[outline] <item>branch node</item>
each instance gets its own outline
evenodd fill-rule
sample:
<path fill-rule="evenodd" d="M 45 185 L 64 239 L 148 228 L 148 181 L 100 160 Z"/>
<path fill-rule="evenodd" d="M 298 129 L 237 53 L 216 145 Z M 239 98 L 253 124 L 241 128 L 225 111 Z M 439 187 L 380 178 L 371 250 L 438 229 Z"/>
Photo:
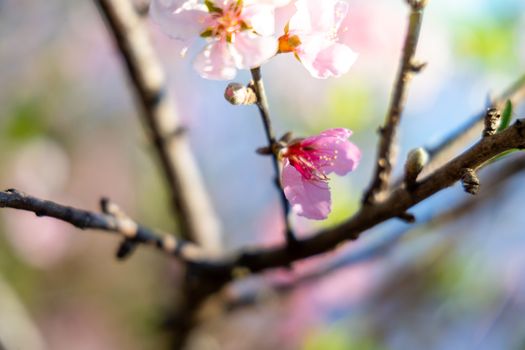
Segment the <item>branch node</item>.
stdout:
<path fill-rule="evenodd" d="M 485 137 L 491 136 L 495 135 L 498 129 L 501 119 L 501 115 L 499 111 L 495 108 L 488 108 L 485 115 L 485 120 L 484 118 L 485 125 L 482 136 Z"/>
<path fill-rule="evenodd" d="M 517 119 L 515 123 L 516 127 L 517 130 L 521 138 L 525 136 L 525 124 L 522 119 Z"/>
<path fill-rule="evenodd" d="M 176 128 L 169 133 L 164 137 L 165 140 L 169 140 L 183 136 L 188 133 L 188 128 L 185 126 L 177 126 Z"/>
<path fill-rule="evenodd" d="M 279 140 L 279 141 L 285 143 L 283 144 L 287 144 L 293 140 L 293 133 L 291 132 L 286 132 Z"/>
<path fill-rule="evenodd" d="M 478 194 L 480 186 L 480 182 L 475 171 L 470 168 L 466 168 L 462 170 L 461 180 L 464 190 L 468 193 L 472 195 L 474 195 Z"/>
<path fill-rule="evenodd" d="M 105 197 L 102 197 L 100 200 L 100 207 L 102 212 L 106 214 L 110 214 L 109 206 L 111 202 L 110 202 L 109 198 Z"/>
<path fill-rule="evenodd" d="M 256 152 L 257 154 L 266 156 L 274 154 L 271 148 L 271 147 L 266 146 L 264 147 L 257 148 Z"/>
<path fill-rule="evenodd" d="M 409 70 L 413 73 L 420 73 L 427 67 L 428 63 L 429 62 L 424 62 L 413 60 L 409 63 Z"/>
<path fill-rule="evenodd" d="M 134 5 L 134 7 L 137 13 L 140 17 L 146 17 L 149 13 L 149 2 L 144 1 Z"/>
<path fill-rule="evenodd" d="M 416 218 L 414 214 L 408 212 L 404 212 L 398 216 L 398 218 L 407 223 L 412 224 L 416 222 Z"/>
<path fill-rule="evenodd" d="M 427 4 L 427 0 L 407 0 L 407 2 L 414 12 L 415 11 L 420 11 L 424 9 Z"/>
<path fill-rule="evenodd" d="M 116 255 L 117 259 L 122 260 L 123 260 L 129 257 L 134 252 L 136 247 L 137 247 L 137 242 L 133 240 L 129 239 L 124 239 L 119 246 Z"/>
<path fill-rule="evenodd" d="M 127 218 L 127 216 L 118 205 L 113 202 L 108 198 L 107 197 L 103 197 L 100 201 L 101 211 L 105 214 L 121 219 L 123 218 Z"/>

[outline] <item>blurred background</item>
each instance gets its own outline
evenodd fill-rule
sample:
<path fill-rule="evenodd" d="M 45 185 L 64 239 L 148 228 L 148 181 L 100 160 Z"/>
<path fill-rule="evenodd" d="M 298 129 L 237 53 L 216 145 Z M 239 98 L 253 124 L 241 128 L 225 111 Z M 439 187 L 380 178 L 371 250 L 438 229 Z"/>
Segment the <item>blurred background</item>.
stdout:
<path fill-rule="evenodd" d="M 485 184 L 481 196 L 472 202 L 456 185 L 415 208 L 422 224 L 413 229 L 396 221 L 379 226 L 358 241 L 325 256 L 299 263 L 293 271 L 277 271 L 236 283 L 225 292 L 229 307 L 208 312 L 189 342 L 194 349 L 525 349 L 525 239 L 523 209 L 525 167 L 522 155 L 498 162 L 482 173 Z M 142 224 L 170 231 L 174 227 L 164 183 L 138 119 L 136 106 L 118 55 L 92 1 L 47 0 L 0 0 L 0 188 L 17 188 L 30 194 L 97 211 L 100 196 L 109 196 Z M 81 232 L 60 222 L 4 208 L 0 213 L 0 341 L 6 349 L 161 349 L 167 344 L 160 327 L 176 291 L 174 283 L 181 273 L 178 265 L 150 249 L 140 249 L 129 261 L 117 262 L 113 256 L 119 242 L 113 237 L 94 232 Z M 346 41 L 361 55 L 349 74 L 340 79 L 314 80 L 291 55 L 281 55 L 262 67 L 278 134 L 291 130 L 297 135 L 310 135 L 334 126 L 353 129 L 352 140 L 364 151 L 362 166 L 349 176 L 333 179 L 334 209 L 329 219 L 321 223 L 292 218 L 303 237 L 322 226 L 340 223 L 355 211 L 371 173 L 377 139 L 375 131 L 384 118 L 406 28 L 407 7 L 402 0 L 351 0 Z M 436 144 L 484 107 L 488 96 L 499 93 L 525 73 L 525 3 L 521 0 L 430 1 L 426 12 L 418 57 L 430 63 L 411 85 L 406 114 L 402 122 L 400 160 L 414 147 Z M 192 49 L 184 59 L 179 56 L 180 44 L 167 38 L 148 20 L 153 42 L 168 72 L 170 87 L 214 203 L 225 229 L 225 245 L 230 251 L 248 245 L 281 243 L 279 199 L 272 183 L 271 160 L 254 154 L 266 142 L 256 108 L 230 106 L 222 97 L 226 83 L 203 80 L 191 69 Z M 246 83 L 250 76 L 242 71 L 235 80 Z M 525 110 L 516 106 L 514 115 L 524 117 Z M 459 205 L 454 215 L 439 214 Z"/>

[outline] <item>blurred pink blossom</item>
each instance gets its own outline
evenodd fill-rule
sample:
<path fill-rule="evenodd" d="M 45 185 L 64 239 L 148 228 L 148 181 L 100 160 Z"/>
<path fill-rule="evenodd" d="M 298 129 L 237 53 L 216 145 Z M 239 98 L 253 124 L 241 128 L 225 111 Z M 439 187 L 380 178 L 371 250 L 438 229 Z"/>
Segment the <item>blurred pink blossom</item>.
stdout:
<path fill-rule="evenodd" d="M 73 242 L 74 236 L 70 229 L 66 224 L 51 218 L 37 218 L 33 215 L 21 212 L 9 212 L 1 215 L 6 227 L 6 236 L 17 254 L 23 261 L 33 267 L 41 269 L 49 269 L 61 262 L 66 258 Z"/>
<path fill-rule="evenodd" d="M 357 54 L 339 40 L 339 33 L 342 23 L 348 12 L 348 5 L 345 1 L 335 0 L 298 0 L 295 5 L 297 10 L 285 28 L 285 34 L 279 38 L 279 53 L 293 52 L 313 77 L 323 79 L 330 77 L 338 77 L 348 72 L 357 58 Z"/>
<path fill-rule="evenodd" d="M 153 0 L 151 4 L 151 15 L 166 33 L 172 37 L 186 42 L 189 46 L 192 41 L 200 36 L 208 41 L 207 45 L 194 60 L 194 67 L 202 77 L 210 79 L 220 79 L 229 80 L 235 77 L 237 69 L 249 69 L 259 66 L 276 54 L 278 45 L 277 39 L 273 36 L 275 27 L 274 11 L 276 6 L 285 5 L 290 0 L 208 0 L 201 2 L 194 0 Z"/>
<path fill-rule="evenodd" d="M 361 151 L 347 139 L 353 134 L 350 130 L 341 128 L 327 130 L 318 135 L 294 141 L 281 151 L 281 156 L 283 160 L 282 184 L 286 197 L 290 202 L 294 211 L 299 215 L 312 219 L 321 220 L 326 218 L 331 210 L 331 199 L 327 175 L 333 172 L 339 175 L 344 175 L 352 171 L 357 167 L 361 157 Z"/>

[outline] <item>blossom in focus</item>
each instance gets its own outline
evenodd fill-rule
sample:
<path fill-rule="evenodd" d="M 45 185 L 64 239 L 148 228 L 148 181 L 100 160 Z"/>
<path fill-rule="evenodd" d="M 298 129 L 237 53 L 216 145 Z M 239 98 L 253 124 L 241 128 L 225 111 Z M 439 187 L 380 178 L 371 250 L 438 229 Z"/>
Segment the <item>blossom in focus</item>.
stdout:
<path fill-rule="evenodd" d="M 337 0 L 298 0 L 295 5 L 297 10 L 290 20 L 285 28 L 285 34 L 279 38 L 279 53 L 293 52 L 313 77 L 324 79 L 330 77 L 338 77 L 348 72 L 350 68 L 357 58 L 357 54 L 339 40 L 339 33 L 347 29 L 340 27 L 348 12 L 348 5 L 345 1 Z"/>
<path fill-rule="evenodd" d="M 333 172 L 339 175 L 344 175 L 352 171 L 358 166 L 361 156 L 360 150 L 348 140 L 352 133 L 349 129 L 340 128 L 326 130 L 318 135 L 293 141 L 280 152 L 283 166 L 281 178 L 281 182 L 284 192 L 294 211 L 299 215 L 310 219 L 321 220 L 326 218 L 331 210 L 331 200 L 328 175 Z"/>
<path fill-rule="evenodd" d="M 184 41 L 188 46 L 196 39 L 200 37 L 206 39 L 208 43 L 204 49 L 198 54 L 194 62 L 194 67 L 202 77 L 210 79 L 220 79 L 229 80 L 235 77 L 237 69 L 250 69 L 259 66 L 277 53 L 278 41 L 273 35 L 275 27 L 274 11 L 276 6 L 284 5 L 291 0 L 207 0 L 203 2 L 195 0 L 153 0 L 150 9 L 151 16 L 167 34 L 176 39 Z"/>

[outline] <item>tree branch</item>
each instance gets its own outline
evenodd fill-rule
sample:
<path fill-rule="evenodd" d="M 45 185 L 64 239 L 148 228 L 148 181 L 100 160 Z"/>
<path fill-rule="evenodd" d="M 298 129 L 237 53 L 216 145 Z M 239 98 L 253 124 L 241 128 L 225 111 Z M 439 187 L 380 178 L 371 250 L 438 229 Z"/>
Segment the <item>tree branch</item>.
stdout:
<path fill-rule="evenodd" d="M 63 205 L 47 200 L 43 200 L 13 189 L 0 192 L 0 208 L 10 208 L 33 212 L 39 217 L 51 217 L 68 223 L 82 230 L 91 229 L 100 230 L 119 235 L 127 242 L 134 244 L 140 244 L 153 246 L 166 253 L 184 261 L 205 258 L 203 252 L 195 246 L 183 240 L 179 240 L 172 235 L 159 233 L 137 223 L 126 215 L 114 204 L 105 199 L 101 201 L 102 212 L 98 213 Z"/>
<path fill-rule="evenodd" d="M 260 66 L 251 70 L 253 80 L 254 90 L 257 97 L 257 105 L 261 115 L 268 143 L 268 147 L 271 152 L 273 165 L 275 173 L 275 184 L 278 189 L 285 223 L 285 235 L 289 248 L 294 246 L 296 239 L 293 232 L 289 218 L 290 206 L 282 187 L 280 179 L 280 168 L 278 154 L 279 151 L 277 145 L 278 143 L 274 132 L 272 128 L 268 102 L 263 81 Z"/>
<path fill-rule="evenodd" d="M 391 175 L 395 162 L 397 130 L 400 122 L 407 96 L 407 91 L 409 83 L 413 75 L 423 69 L 425 64 L 415 62 L 415 55 L 423 18 L 423 11 L 426 4 L 426 0 L 408 0 L 411 10 L 409 17 L 409 26 L 405 39 L 399 71 L 394 87 L 391 102 L 387 114 L 384 125 L 379 131 L 381 136 L 379 142 L 378 151 L 374 174 L 369 188 L 366 192 L 363 199 L 363 203 L 368 204 L 372 204 L 382 199 L 388 189 Z"/>
<path fill-rule="evenodd" d="M 217 252 L 221 248 L 220 225 L 207 194 L 195 161 L 176 114 L 174 104 L 167 91 L 165 74 L 152 48 L 148 35 L 140 18 L 129 0 L 95 0 L 104 18 L 126 65 L 127 72 L 132 82 L 143 111 L 142 116 L 153 144 L 169 186 L 175 214 L 179 227 L 179 231 L 186 239 L 195 241 L 209 251 Z"/>
<path fill-rule="evenodd" d="M 98 213 L 61 204 L 48 200 L 41 199 L 24 193 L 15 189 L 10 189 L 0 192 L 0 208 L 9 208 L 32 212 L 38 217 L 51 217 L 70 224 L 82 230 L 92 229 L 120 235 L 123 239 L 133 241 L 138 244 L 154 246 L 168 254 L 186 261 L 209 258 L 209 253 L 199 248 L 195 244 L 179 239 L 169 234 L 162 234 L 137 223 L 126 215 L 113 203 L 105 199 L 100 200 L 102 213 Z"/>

